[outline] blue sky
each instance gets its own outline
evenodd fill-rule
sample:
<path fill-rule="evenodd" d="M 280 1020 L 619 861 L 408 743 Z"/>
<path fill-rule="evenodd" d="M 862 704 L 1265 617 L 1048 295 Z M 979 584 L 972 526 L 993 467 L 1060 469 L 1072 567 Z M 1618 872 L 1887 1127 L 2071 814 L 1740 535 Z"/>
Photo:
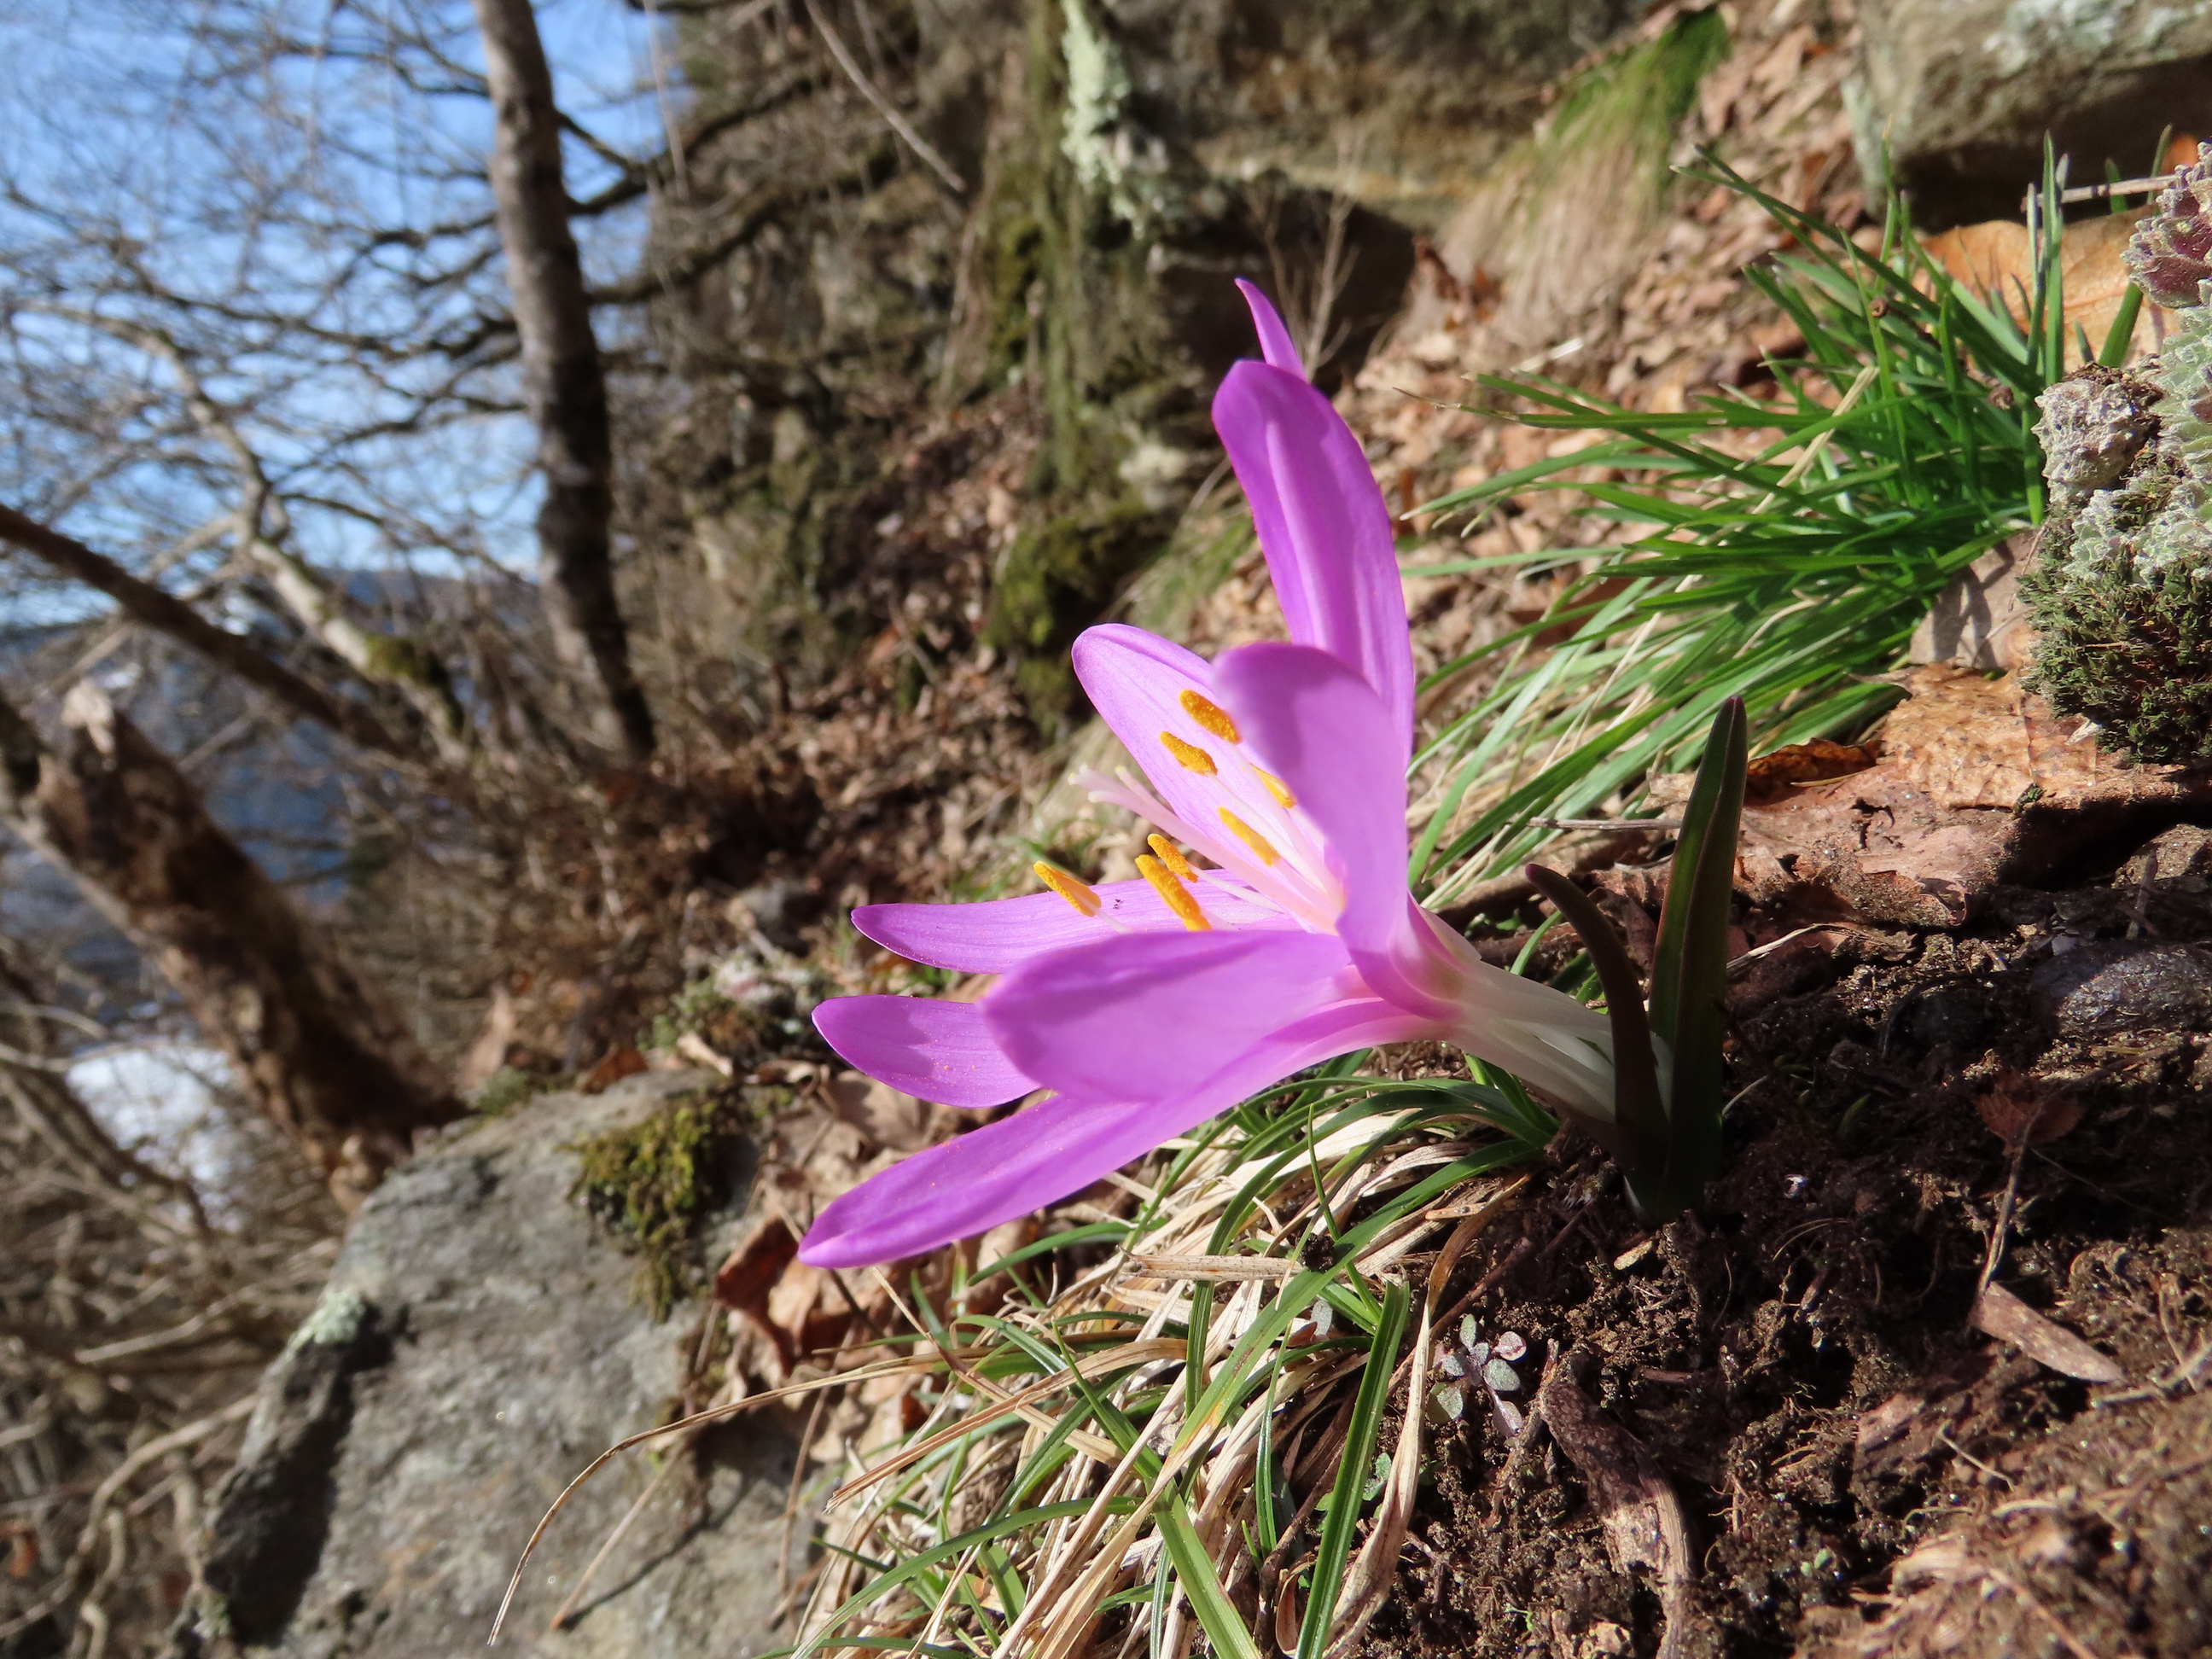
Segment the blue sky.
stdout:
<path fill-rule="evenodd" d="M 377 37 L 364 15 L 411 15 L 458 64 L 479 64 L 468 0 L 375 0 L 368 11 L 328 0 L 69 0 L 46 7 L 17 2 L 0 20 L 0 248 L 17 268 L 0 279 L 12 326 L 0 414 L 0 495 L 127 558 L 152 558 L 235 498 L 235 483 L 179 428 L 168 372 L 138 351 L 19 301 L 161 320 L 168 314 L 117 286 L 117 270 L 133 260 L 166 287 L 211 301 L 270 290 L 332 329 L 374 334 L 413 315 L 416 303 L 395 265 L 321 294 L 353 245 L 325 218 L 240 222 L 253 201 L 325 197 L 354 219 L 421 226 L 485 212 L 482 185 L 463 176 L 489 145 L 489 110 L 479 99 L 426 92 L 359 53 Z M 306 363 L 281 349 L 233 351 L 210 385 L 281 473 L 344 507 L 392 502 L 512 570 L 531 567 L 529 434 L 518 417 L 489 415 L 391 441 L 331 465 L 318 447 L 333 430 L 353 427 L 380 394 L 337 349 Z M 539 11 L 564 108 L 608 143 L 635 155 L 660 149 L 665 112 L 654 91 L 650 19 L 615 0 L 550 0 Z M 365 528 L 358 513 L 305 509 L 295 544 L 319 563 L 375 565 L 406 556 L 434 569 L 451 555 L 398 546 Z M 626 270 L 645 227 L 641 208 L 579 226 L 595 276 Z M 43 622 L 103 610 L 106 602 L 39 585 L 20 564 L 0 615 Z M 497 265 L 456 289 L 447 321 L 465 321 L 472 295 L 497 303 Z M 572 144 L 570 188 L 581 196 L 608 177 L 602 162 Z M 210 556 L 180 560 L 170 580 L 188 581 Z M 280 29 L 292 51 L 265 52 L 269 31 Z"/>

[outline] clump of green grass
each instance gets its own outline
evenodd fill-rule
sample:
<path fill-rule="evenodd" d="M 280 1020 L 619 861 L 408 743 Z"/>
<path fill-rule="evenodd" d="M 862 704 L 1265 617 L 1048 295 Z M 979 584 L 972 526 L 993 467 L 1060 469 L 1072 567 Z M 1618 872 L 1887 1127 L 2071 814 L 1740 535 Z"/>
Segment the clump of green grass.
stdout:
<path fill-rule="evenodd" d="M 1544 617 L 1439 666 L 1430 685 L 1488 668 L 1491 688 L 1437 730 L 1415 761 L 1434 805 L 1414 848 L 1413 874 L 1434 904 L 1526 857 L 1548 834 L 1534 819 L 1582 817 L 1634 803 L 1649 778 L 1686 756 L 1727 696 L 1745 697 L 1755 744 L 1781 744 L 1862 726 L 1898 696 L 1891 681 L 1915 626 L 1950 579 L 1984 551 L 2040 521 L 2044 502 L 2033 400 L 2064 368 L 2055 234 L 2039 270 L 2024 328 L 1996 299 L 1964 289 L 1923 251 L 1898 205 L 1878 251 L 1862 251 L 1842 228 L 1800 212 L 1718 166 L 1704 177 L 1751 196 L 1790 232 L 1796 247 L 1746 271 L 1746 280 L 1804 334 L 1803 357 L 1774 363 L 1779 396 L 1712 395 L 1683 413 L 1645 413 L 1548 380 L 1483 376 L 1486 412 L 1540 428 L 1601 434 L 1596 442 L 1441 497 L 1422 510 L 1473 520 L 1516 495 L 1566 490 L 1601 542 L 1424 568 L 1432 574 L 1481 568 L 1579 571 Z M 1573 630 L 1563 644 L 1540 646 L 1564 623 Z"/>
<path fill-rule="evenodd" d="M 1218 1659 L 1346 1653 L 1393 1583 L 1432 1416 L 1431 1338 L 1465 1311 L 1449 1299 L 1462 1255 L 1558 1126 L 1513 1080 L 1475 1063 L 1470 1080 L 1378 1079 L 1354 1055 L 1271 1091 L 1161 1152 L 1129 1187 L 1141 1200 L 1127 1218 L 1091 1219 L 965 1272 L 933 1303 L 912 1282 L 910 1372 L 927 1419 L 895 1449 L 854 1458 L 822 1537 L 827 1553 L 793 1655 L 866 1651 L 1075 1659 L 1096 1652 L 1188 1653 L 1200 1635 Z M 1623 804 L 1705 732 L 1725 697 L 1742 693 L 1760 738 L 1787 742 L 1863 722 L 1895 695 L 1885 675 L 1932 599 L 1961 567 L 2042 515 L 2033 400 L 2063 362 L 2053 248 L 2024 329 L 1992 300 L 1963 291 L 1921 254 L 1900 213 L 1877 252 L 1764 196 L 1799 246 L 1749 278 L 1804 331 L 1805 359 L 1777 366 L 1782 398 L 1717 398 L 1683 415 L 1643 415 L 1551 382 L 1491 380 L 1486 388 L 1530 424 L 1605 434 L 1598 444 L 1433 502 L 1429 510 L 1471 513 L 1528 489 L 1580 491 L 1585 520 L 1632 534 L 1521 560 L 1540 568 L 1595 560 L 1544 619 L 1439 670 L 1437 681 L 1503 658 L 1490 691 L 1446 723 L 1418 757 L 1438 797 L 1414 861 L 1432 901 L 1531 852 L 1547 832 L 1533 820 Z M 1003 1277 L 1006 1299 L 971 1312 L 969 1285 Z M 1563 646 L 1535 644 L 1563 621 L 1574 630 Z"/>

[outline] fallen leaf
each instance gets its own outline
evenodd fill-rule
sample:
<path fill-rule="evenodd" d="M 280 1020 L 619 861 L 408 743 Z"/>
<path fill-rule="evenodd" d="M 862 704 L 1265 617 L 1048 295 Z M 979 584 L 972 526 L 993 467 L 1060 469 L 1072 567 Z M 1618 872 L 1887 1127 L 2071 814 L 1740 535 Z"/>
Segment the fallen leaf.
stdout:
<path fill-rule="evenodd" d="M 2079 1103 L 2020 1078 L 2003 1078 L 1977 1102 L 1977 1110 L 1987 1127 L 2010 1148 L 2045 1144 L 2063 1137 L 2078 1125 L 2083 1111 Z"/>
<path fill-rule="evenodd" d="M 600 1093 L 621 1080 L 650 1069 L 645 1056 L 635 1048 L 620 1047 L 612 1050 L 592 1068 L 580 1085 L 580 1092 L 586 1094 Z"/>
<path fill-rule="evenodd" d="M 2148 204 L 2118 215 L 2100 215 L 2067 224 L 2060 248 L 2064 321 L 2070 349 L 2077 324 L 2100 352 L 2117 316 L 2130 279 L 2120 255 L 2139 220 L 2154 210 Z M 1997 295 L 2016 320 L 2025 322 L 2033 283 L 2033 252 L 2027 228 L 2023 222 L 2003 219 L 1965 226 L 1925 239 L 1924 250 L 1954 278 L 1978 294 Z M 2154 307 L 2145 307 L 2137 321 L 2132 351 L 2155 349 Z"/>
<path fill-rule="evenodd" d="M 2060 717 L 2015 681 L 1936 664 L 1916 670 L 1906 682 L 1911 694 L 1879 727 L 1880 757 L 1871 767 L 1832 781 L 1799 785 L 1776 800 L 1746 803 L 1738 854 L 1737 887 L 1754 904 L 1778 913 L 1944 928 L 1961 924 L 1998 882 L 2045 882 L 2100 846 L 2212 808 L 2212 772 L 2132 765 L 2100 751 L 2077 718 Z M 1655 779 L 1650 799 L 1660 811 L 1687 796 L 1686 776 Z"/>
<path fill-rule="evenodd" d="M 2085 1382 L 2108 1385 L 2125 1381 L 2125 1373 L 2118 1362 L 2027 1306 L 2016 1295 L 1993 1283 L 1984 1289 L 1975 1304 L 1971 1322 L 1975 1328 L 2012 1346 L 2055 1371 Z"/>
<path fill-rule="evenodd" d="M 748 1313 L 765 1322 L 769 1294 L 787 1267 L 795 1260 L 799 1241 L 781 1215 L 759 1215 L 716 1273 L 713 1288 L 714 1300 L 725 1309 Z"/>
<path fill-rule="evenodd" d="M 935 1139 L 933 1108 L 927 1103 L 856 1072 L 847 1072 L 832 1079 L 827 1086 L 832 1115 L 856 1128 L 876 1146 L 902 1152 L 918 1151 Z"/>
<path fill-rule="evenodd" d="M 732 1061 L 714 1049 L 697 1032 L 687 1031 L 680 1035 L 674 1046 L 676 1054 L 706 1067 L 727 1079 L 734 1079 L 735 1070 Z"/>
<path fill-rule="evenodd" d="M 1796 785 L 1838 778 L 1867 769 L 1875 763 L 1876 750 L 1862 744 L 1845 744 L 1818 738 L 1807 743 L 1790 745 L 1750 760 L 1747 770 L 1747 801 L 1765 802 L 1783 799 Z"/>

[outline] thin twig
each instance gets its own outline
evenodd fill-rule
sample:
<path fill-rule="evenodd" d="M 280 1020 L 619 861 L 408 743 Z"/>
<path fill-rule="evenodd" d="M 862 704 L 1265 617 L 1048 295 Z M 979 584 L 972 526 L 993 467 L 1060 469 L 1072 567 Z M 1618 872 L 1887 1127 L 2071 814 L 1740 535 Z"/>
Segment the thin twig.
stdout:
<path fill-rule="evenodd" d="M 1978 1304 L 1982 1292 L 1987 1290 L 2002 1261 L 2008 1239 L 2008 1232 L 2015 1208 L 2027 1140 L 2027 1133 L 2024 1129 L 2012 1147 L 2008 1179 L 1977 1285 L 1973 1306 Z"/>
<path fill-rule="evenodd" d="M 549 1622 L 546 1632 L 550 1635 L 562 1631 L 596 1573 L 678 1465 L 682 1454 L 696 1439 L 696 1432 L 671 1450 L 665 1461 L 605 1539 L 580 1576 L 573 1589 Z"/>
<path fill-rule="evenodd" d="M 639 1444 L 711 1422 L 719 1421 L 757 1406 L 830 1388 L 848 1385 L 905 1370 L 926 1370 L 931 1362 L 902 1358 L 842 1373 L 792 1384 L 687 1416 L 676 1421 L 631 1435 L 603 1450 L 564 1487 L 534 1528 L 518 1560 L 495 1617 L 486 1645 L 495 1645 L 527 1564 L 547 1528 L 576 1491 L 617 1455 Z"/>
<path fill-rule="evenodd" d="M 805 9 L 839 66 L 891 128 L 894 133 L 956 193 L 965 194 L 967 187 L 962 177 L 908 122 L 892 102 L 866 75 L 815 0 L 805 0 Z"/>
<path fill-rule="evenodd" d="M 787 1494 L 777 1563 L 779 1598 L 788 1595 L 790 1588 L 789 1560 L 793 1534 L 809 1460 L 809 1454 L 828 1395 L 823 1393 L 816 1396 L 798 1442 L 793 1473 Z"/>

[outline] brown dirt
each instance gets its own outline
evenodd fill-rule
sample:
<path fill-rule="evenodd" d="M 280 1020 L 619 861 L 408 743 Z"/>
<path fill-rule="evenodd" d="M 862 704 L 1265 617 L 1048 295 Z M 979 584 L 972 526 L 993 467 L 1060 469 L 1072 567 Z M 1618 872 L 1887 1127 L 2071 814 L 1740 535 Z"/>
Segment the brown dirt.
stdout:
<path fill-rule="evenodd" d="M 1523 1250 L 1477 1312 L 1492 1329 L 1520 1331 L 1540 1362 L 1577 1379 L 1606 1416 L 1646 1447 L 1689 1521 L 1687 1608 L 1668 1631 L 1659 1574 L 1616 1564 L 1592 1482 L 1556 1434 L 1535 1425 L 1515 1440 L 1482 1413 L 1435 1445 L 1401 1590 L 1366 1638 L 1369 1656 L 1692 1654 L 2185 1656 L 2212 1650 L 2212 1042 L 2197 1003 L 2212 978 L 2185 947 L 2212 941 L 2203 831 L 2171 831 L 2148 881 L 2139 856 L 2115 874 L 2073 870 L 2069 887 L 1995 889 L 1974 920 L 1948 933 L 1850 929 L 1824 955 L 1817 984 L 1740 1011 L 1729 1169 L 1702 1219 L 1639 1228 L 1606 1163 L 1564 1141 L 1522 1222 L 1461 1271 L 1470 1281 Z M 2119 1363 L 2126 1380 L 2097 1387 L 2060 1374 L 1967 1325 L 2014 1157 L 1986 1119 L 2018 1127 L 2018 1100 L 2056 1102 L 2036 1133 L 2068 1132 L 2020 1149 L 2018 1188 L 1996 1282 Z"/>

